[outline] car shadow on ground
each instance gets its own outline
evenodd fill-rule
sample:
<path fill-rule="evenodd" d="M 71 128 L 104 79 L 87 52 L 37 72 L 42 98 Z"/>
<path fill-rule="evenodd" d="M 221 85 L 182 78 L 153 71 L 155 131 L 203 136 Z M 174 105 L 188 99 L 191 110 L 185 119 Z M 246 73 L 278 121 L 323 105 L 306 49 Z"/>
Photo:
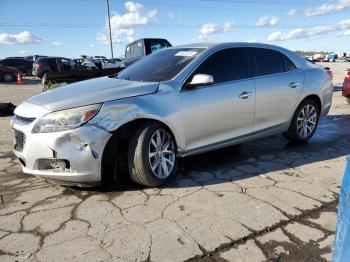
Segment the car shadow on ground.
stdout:
<path fill-rule="evenodd" d="M 165 188 L 171 189 L 203 186 L 238 181 L 275 171 L 284 171 L 291 168 L 296 168 L 300 166 L 322 161 L 329 160 L 350 154 L 350 115 L 334 115 L 325 117 L 320 121 L 318 129 L 312 139 L 306 144 L 294 144 L 288 141 L 281 135 L 277 135 L 262 139 L 194 156 L 179 160 L 179 173 L 176 179 L 169 184 L 159 187 L 160 189 Z M 141 190 L 146 188 L 130 182 L 129 183 L 105 187 L 90 188 L 88 189 L 71 187 L 73 190 L 105 193 L 122 192 L 133 190 Z"/>
<path fill-rule="evenodd" d="M 23 78 L 23 86 L 30 85 L 36 85 L 40 83 L 40 79 L 33 77 L 27 77 Z M 17 80 L 16 81 L 10 82 L 1 82 L 0 80 L 0 85 L 2 84 L 7 85 L 14 86 L 18 85 Z"/>

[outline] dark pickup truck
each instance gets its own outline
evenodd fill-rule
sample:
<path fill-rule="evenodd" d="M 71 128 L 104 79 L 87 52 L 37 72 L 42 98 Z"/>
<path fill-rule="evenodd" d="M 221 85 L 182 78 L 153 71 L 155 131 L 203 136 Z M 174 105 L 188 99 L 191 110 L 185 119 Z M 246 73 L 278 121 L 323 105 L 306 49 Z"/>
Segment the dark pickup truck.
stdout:
<path fill-rule="evenodd" d="M 124 63 L 126 67 L 137 61 L 143 57 L 148 55 L 161 49 L 170 47 L 172 46 L 166 39 L 154 38 L 143 38 L 130 43 L 126 46 L 125 53 L 125 58 Z"/>
<path fill-rule="evenodd" d="M 96 69 L 94 70 L 88 69 L 84 69 L 80 66 L 74 63 L 73 60 L 62 58 L 56 59 L 54 64 L 58 66 L 53 70 L 47 71 L 43 74 L 40 75 L 36 69 L 37 67 L 34 63 L 34 70 L 37 76 L 42 77 L 42 82 L 45 86 L 44 91 L 53 87 L 55 87 L 65 83 L 71 83 L 84 80 L 103 76 L 114 75 L 120 72 L 123 68 Z M 155 38 L 144 38 L 135 41 L 127 45 L 125 51 L 125 59 L 123 62 L 125 67 L 126 67 L 144 57 L 161 49 L 173 46 L 165 39 Z M 36 61 L 36 63 L 40 63 L 40 59 L 42 61 L 49 58 L 41 58 Z"/>

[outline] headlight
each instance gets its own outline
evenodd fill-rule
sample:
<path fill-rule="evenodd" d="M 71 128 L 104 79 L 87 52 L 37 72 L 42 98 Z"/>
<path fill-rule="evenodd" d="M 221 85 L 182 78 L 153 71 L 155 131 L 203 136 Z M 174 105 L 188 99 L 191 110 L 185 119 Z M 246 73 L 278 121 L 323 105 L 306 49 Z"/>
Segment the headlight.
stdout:
<path fill-rule="evenodd" d="M 97 105 L 92 105 L 75 108 L 54 112 L 48 114 L 39 119 L 39 120 L 31 132 L 35 133 L 43 133 L 63 131 L 70 130 L 81 126 L 86 123 L 94 117 L 98 112 L 101 107 L 101 104 L 95 104 Z"/>

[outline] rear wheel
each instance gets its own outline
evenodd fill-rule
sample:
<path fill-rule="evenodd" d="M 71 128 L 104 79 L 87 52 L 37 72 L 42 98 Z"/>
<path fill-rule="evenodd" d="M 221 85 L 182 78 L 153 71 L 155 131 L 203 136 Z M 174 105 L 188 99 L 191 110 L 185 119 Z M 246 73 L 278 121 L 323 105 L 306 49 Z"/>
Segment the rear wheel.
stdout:
<path fill-rule="evenodd" d="M 320 110 L 319 106 L 315 100 L 311 99 L 306 99 L 300 104 L 295 112 L 291 123 L 288 131 L 283 134 L 288 139 L 295 142 L 306 142 L 312 137 L 315 132 L 317 128 L 318 123 L 320 114 Z"/>
<path fill-rule="evenodd" d="M 176 147 L 175 140 L 171 133 L 160 124 L 156 123 L 151 123 L 139 127 L 135 134 L 131 139 L 129 146 L 128 155 L 129 173 L 132 180 L 137 183 L 147 186 L 158 186 L 167 183 L 175 177 L 177 172 L 177 166 Z"/>
<path fill-rule="evenodd" d="M 2 77 L 2 80 L 5 82 L 10 82 L 14 80 L 14 76 L 10 73 L 4 73 Z"/>

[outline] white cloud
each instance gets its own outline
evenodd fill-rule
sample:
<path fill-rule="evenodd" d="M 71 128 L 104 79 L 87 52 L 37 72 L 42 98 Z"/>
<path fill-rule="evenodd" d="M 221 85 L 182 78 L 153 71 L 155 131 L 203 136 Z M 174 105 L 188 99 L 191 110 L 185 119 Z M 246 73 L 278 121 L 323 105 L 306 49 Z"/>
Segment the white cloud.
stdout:
<path fill-rule="evenodd" d="M 0 44 L 6 44 L 10 45 L 21 44 L 37 44 L 42 42 L 43 40 L 40 38 L 35 36 L 29 32 L 28 31 L 24 31 L 17 34 L 10 34 L 5 32 L 1 33 L 0 34 Z"/>
<path fill-rule="evenodd" d="M 95 46 L 95 44 L 90 44 L 90 48 L 94 48 Z"/>
<path fill-rule="evenodd" d="M 280 17 L 272 16 L 271 19 L 267 16 L 263 16 L 261 17 L 260 17 L 256 23 L 256 26 L 276 26 L 278 24 L 279 18 Z"/>
<path fill-rule="evenodd" d="M 254 39 L 251 39 L 246 42 L 250 43 L 256 43 L 258 41 L 255 37 Z"/>
<path fill-rule="evenodd" d="M 322 4 L 322 5 L 315 8 L 306 9 L 305 14 L 306 17 L 315 16 L 325 15 L 342 11 L 350 7 L 350 0 L 340 0 L 336 2 L 331 2 Z"/>
<path fill-rule="evenodd" d="M 227 22 L 222 25 L 221 25 L 214 23 L 207 23 L 203 24 L 200 30 L 200 34 L 197 39 L 206 41 L 211 39 L 211 36 L 217 34 L 221 33 L 228 32 L 232 31 L 234 28 L 234 23 L 232 22 Z"/>
<path fill-rule="evenodd" d="M 288 16 L 292 16 L 296 15 L 297 11 L 297 10 L 293 8 L 294 9 L 290 9 L 287 14 Z"/>
<path fill-rule="evenodd" d="M 309 38 L 314 37 L 343 29 L 345 29 L 350 28 L 350 19 L 346 20 L 341 20 L 338 24 L 332 25 L 316 26 L 309 29 L 299 28 L 294 29 L 288 32 L 283 32 L 278 31 L 270 34 L 267 39 L 269 41 L 283 41 L 287 40 L 305 38 Z"/>
<path fill-rule="evenodd" d="M 146 11 L 143 4 L 131 1 L 129 1 L 124 3 L 124 6 L 127 11 L 126 13 L 122 14 L 115 13 L 111 18 L 111 24 L 112 38 L 115 43 L 128 42 L 132 42 L 136 33 L 136 25 L 145 25 L 149 24 L 155 17 L 158 11 L 155 9 L 148 11 Z M 99 32 L 97 35 L 97 41 L 104 43 L 108 43 L 109 39 L 108 34 Z M 108 31 L 108 21 L 106 21 L 106 27 Z"/>
<path fill-rule="evenodd" d="M 62 46 L 63 44 L 63 43 L 58 41 L 54 41 L 53 43 L 52 41 L 52 45 L 57 46 Z"/>
<path fill-rule="evenodd" d="M 347 31 L 340 32 L 339 31 L 336 35 L 340 37 L 346 36 L 350 36 L 350 30 L 345 30 Z"/>

